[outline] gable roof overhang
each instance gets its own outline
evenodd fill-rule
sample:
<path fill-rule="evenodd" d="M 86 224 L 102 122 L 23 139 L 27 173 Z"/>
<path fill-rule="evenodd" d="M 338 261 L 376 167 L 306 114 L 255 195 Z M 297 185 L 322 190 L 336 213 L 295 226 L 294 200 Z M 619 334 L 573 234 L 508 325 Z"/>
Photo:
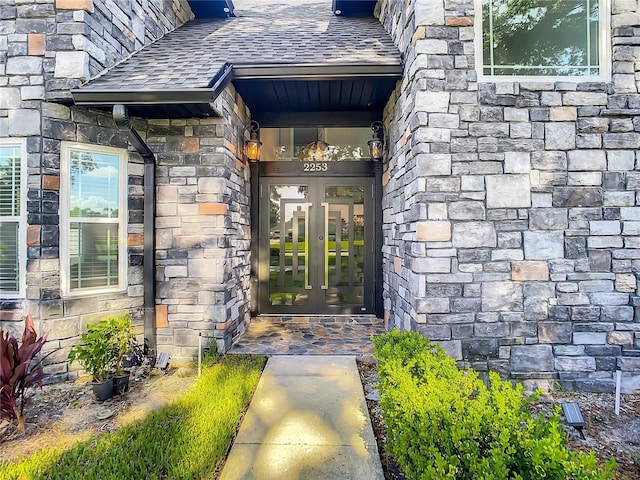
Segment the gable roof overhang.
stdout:
<path fill-rule="evenodd" d="M 214 102 L 231 80 L 255 117 L 264 122 L 275 113 L 290 112 L 296 113 L 319 112 L 366 112 L 360 116 L 364 119 L 379 117 L 397 81 L 402 75 L 402 67 L 398 65 L 373 66 L 369 65 L 335 65 L 330 67 L 319 65 L 290 65 L 234 66 L 227 63 L 220 67 L 219 77 L 212 87 L 172 89 L 88 89 L 78 88 L 71 91 L 75 105 L 110 109 L 115 104 L 127 105 L 132 115 L 147 118 L 183 118 L 221 116 L 214 106 Z"/>
<path fill-rule="evenodd" d="M 210 79 L 206 88 L 139 89 L 113 88 L 75 88 L 71 92 L 75 105 L 110 109 L 114 105 L 126 105 L 134 116 L 138 116 L 146 118 L 197 118 L 221 115 L 212 104 L 233 79 L 233 66 L 227 62 L 223 62 L 219 67 L 214 76 Z"/>
<path fill-rule="evenodd" d="M 315 123 L 333 123 L 341 121 L 347 124 L 366 124 L 381 117 L 381 113 L 393 90 L 397 81 L 402 75 L 402 65 L 392 65 L 351 64 L 343 65 L 306 65 L 245 65 L 236 67 L 234 85 L 252 112 L 252 116 L 265 126 L 276 126 L 284 113 L 289 112 L 287 123 L 306 124 L 307 113 L 315 112 Z"/>
<path fill-rule="evenodd" d="M 265 118 L 266 113 L 351 112 L 362 112 L 378 118 L 403 72 L 401 55 L 378 20 L 373 17 L 347 17 L 333 15 L 330 0 L 279 0 L 274 4 L 265 0 L 259 4 L 243 0 L 245 6 L 236 7 L 236 16 L 232 18 L 191 21 L 148 46 L 71 92 L 75 104 L 89 107 L 110 108 L 115 104 L 127 105 L 132 115 L 148 118 L 179 118 L 220 116 L 213 105 L 217 97 L 231 81 L 255 117 Z M 306 20 L 309 15 L 316 20 L 311 24 Z"/>

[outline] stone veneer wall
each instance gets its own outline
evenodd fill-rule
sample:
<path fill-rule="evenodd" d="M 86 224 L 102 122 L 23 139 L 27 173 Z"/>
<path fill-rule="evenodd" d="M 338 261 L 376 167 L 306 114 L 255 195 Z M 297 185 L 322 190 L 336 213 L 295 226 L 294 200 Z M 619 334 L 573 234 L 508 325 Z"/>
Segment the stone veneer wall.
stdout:
<path fill-rule="evenodd" d="M 60 348 L 51 358 L 47 370 L 54 379 L 78 374 L 65 363 L 69 348 L 76 343 L 86 324 L 128 309 L 140 325 L 143 300 L 142 255 L 143 164 L 138 154 L 129 149 L 128 243 L 129 249 L 128 291 L 70 299 L 61 298 L 59 248 L 60 141 L 70 141 L 127 148 L 127 137 L 118 132 L 109 113 L 62 105 L 52 101 L 69 99 L 69 89 L 180 25 L 192 15 L 185 0 L 135 0 L 126 3 L 98 0 L 23 0 L 19 2 L 3 2 L 0 21 L 0 137 L 27 138 L 28 160 L 28 245 L 27 290 L 25 299 L 0 299 L 0 328 L 20 332 L 22 316 L 31 311 L 40 331 L 51 331 L 46 349 Z M 159 350 L 171 353 L 174 358 L 191 359 L 196 351 L 198 329 L 215 338 L 221 351 L 229 347 L 232 336 L 242 331 L 248 318 L 248 168 L 236 160 L 238 125 L 246 114 L 242 103 L 238 104 L 232 88 L 217 103 L 227 120 L 134 121 L 134 125 L 158 154 L 158 287 L 159 318 L 162 327 L 158 331 Z M 191 283 L 185 281 L 186 274 L 197 278 Z M 168 205 L 172 193 L 177 203 Z"/>
<path fill-rule="evenodd" d="M 131 0 L 117 3 L 111 0 L 8 0 L 3 2 L 0 17 L 0 85 L 2 92 L 0 99 L 0 136 L 38 136 L 41 132 L 41 105 L 44 100 L 70 99 L 69 89 L 95 75 L 172 30 L 193 17 L 186 0 Z M 31 145 L 29 153 L 37 153 Z"/>
<path fill-rule="evenodd" d="M 44 351 L 58 350 L 47 359 L 46 373 L 65 379 L 71 371 L 76 376 L 78 365 L 68 366 L 66 361 L 70 348 L 79 343 L 79 335 L 86 329 L 86 325 L 126 311 L 130 312 L 141 333 L 143 296 L 144 291 L 142 267 L 143 231 L 142 207 L 143 203 L 143 161 L 136 151 L 129 149 L 128 158 L 128 252 L 127 291 L 67 298 L 61 297 L 59 237 L 59 197 L 61 160 L 60 153 L 62 141 L 76 142 L 91 145 L 104 145 L 124 149 L 128 148 L 127 137 L 118 131 L 110 113 L 90 110 L 47 102 L 42 104 L 42 153 L 32 157 L 40 159 L 36 170 L 40 175 L 41 189 L 29 185 L 27 296 L 24 311 L 30 311 L 37 320 L 36 326 L 40 332 L 50 332 Z"/>
<path fill-rule="evenodd" d="M 249 165 L 236 157 L 244 137 L 241 125 L 248 116 L 241 100 L 231 85 L 215 102 L 223 118 L 175 120 L 149 120 L 147 143 L 157 155 L 157 168 L 156 275 L 157 285 L 158 349 L 184 359 L 193 358 L 197 351 L 199 331 L 203 333 L 205 347 L 215 340 L 218 351 L 225 353 L 250 322 L 249 301 L 250 248 Z"/>
<path fill-rule="evenodd" d="M 638 152 L 640 145 L 640 46 L 640 12 L 637 1 L 613 0 L 613 74 L 611 83 L 531 82 L 478 83 L 474 62 L 474 3 L 470 0 L 380 0 L 378 15 L 405 57 L 405 75 L 385 109 L 385 122 L 389 129 L 390 152 L 384 172 L 384 288 L 386 317 L 393 327 L 417 330 L 439 343 L 464 366 L 496 370 L 532 385 L 552 387 L 558 379 L 567 389 L 612 391 L 616 368 L 623 371 L 623 388 L 627 391 L 640 387 L 640 301 L 637 278 L 640 267 L 640 180 Z"/>
<path fill-rule="evenodd" d="M 46 30 L 47 67 L 47 99 L 70 99 L 69 89 L 98 74 L 193 18 L 193 14 L 186 0 L 54 0 L 49 0 L 50 8 L 55 6 L 55 29 Z M 32 27 L 42 34 L 38 24 Z M 31 7 L 35 12 L 42 7 Z M 29 36 L 30 42 L 37 33 Z"/>

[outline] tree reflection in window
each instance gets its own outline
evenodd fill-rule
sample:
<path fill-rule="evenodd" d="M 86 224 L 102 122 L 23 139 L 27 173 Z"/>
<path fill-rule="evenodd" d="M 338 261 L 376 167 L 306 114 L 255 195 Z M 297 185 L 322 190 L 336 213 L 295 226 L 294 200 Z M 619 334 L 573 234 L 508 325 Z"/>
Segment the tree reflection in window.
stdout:
<path fill-rule="evenodd" d="M 292 128 L 261 128 L 261 138 L 263 145 L 261 161 L 352 161 L 369 160 L 369 156 L 367 143 L 371 136 L 371 131 L 369 127 L 347 127 L 341 128 L 325 127 L 303 128 L 296 127 Z"/>
<path fill-rule="evenodd" d="M 483 74 L 488 75 L 575 76 L 600 75 L 600 0 L 482 0 L 483 56 Z"/>
<path fill-rule="evenodd" d="M 120 213 L 120 198 L 121 190 L 124 186 L 120 185 L 121 157 L 116 154 L 72 148 L 69 152 L 69 165 L 68 218 L 74 220 L 67 224 L 69 256 L 69 290 L 77 290 L 110 287 L 117 287 L 121 279 L 120 260 L 122 246 L 120 238 L 121 229 L 125 228 Z"/>

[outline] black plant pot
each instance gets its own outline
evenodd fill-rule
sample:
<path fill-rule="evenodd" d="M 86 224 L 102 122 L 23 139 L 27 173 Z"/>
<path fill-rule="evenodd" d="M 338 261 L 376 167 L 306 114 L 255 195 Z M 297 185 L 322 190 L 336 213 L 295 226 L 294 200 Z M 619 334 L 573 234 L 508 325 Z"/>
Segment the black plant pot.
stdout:
<path fill-rule="evenodd" d="M 129 391 L 129 385 L 130 373 L 126 372 L 122 375 L 116 375 L 113 380 L 113 395 L 121 395 Z"/>
<path fill-rule="evenodd" d="M 109 379 L 103 382 L 98 382 L 94 381 L 92 385 L 93 392 L 97 400 L 101 402 L 113 397 L 113 378 L 109 378 Z"/>

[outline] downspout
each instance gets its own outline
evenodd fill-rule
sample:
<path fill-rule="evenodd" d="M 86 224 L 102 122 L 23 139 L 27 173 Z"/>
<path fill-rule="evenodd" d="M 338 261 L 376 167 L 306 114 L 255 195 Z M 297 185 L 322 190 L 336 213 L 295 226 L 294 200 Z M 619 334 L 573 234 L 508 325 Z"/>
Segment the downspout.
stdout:
<path fill-rule="evenodd" d="M 113 108 L 113 117 L 119 131 L 127 134 L 132 145 L 144 160 L 144 196 L 143 219 L 143 234 L 144 240 L 143 253 L 144 313 L 144 340 L 147 354 L 154 362 L 156 357 L 157 341 L 155 322 L 155 202 L 156 198 L 155 191 L 155 170 L 156 160 L 153 153 L 131 124 L 127 107 L 117 103 Z"/>

